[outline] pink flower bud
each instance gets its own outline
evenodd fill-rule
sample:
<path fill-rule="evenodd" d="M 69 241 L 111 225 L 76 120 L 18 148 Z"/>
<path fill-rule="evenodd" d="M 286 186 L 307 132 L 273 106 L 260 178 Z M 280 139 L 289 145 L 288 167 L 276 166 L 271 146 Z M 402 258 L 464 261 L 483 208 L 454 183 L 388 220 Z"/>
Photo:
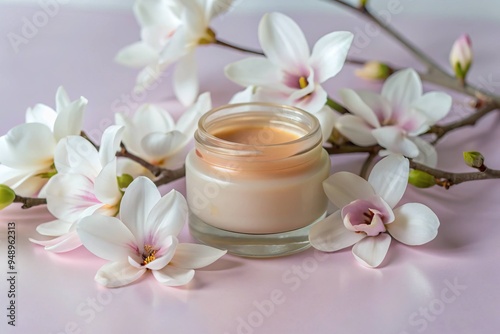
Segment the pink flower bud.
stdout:
<path fill-rule="evenodd" d="M 473 57 L 472 53 L 471 44 L 471 40 L 468 34 L 464 34 L 458 38 L 453 45 L 450 54 L 450 62 L 453 69 L 457 78 L 461 80 L 464 80 L 471 65 Z"/>

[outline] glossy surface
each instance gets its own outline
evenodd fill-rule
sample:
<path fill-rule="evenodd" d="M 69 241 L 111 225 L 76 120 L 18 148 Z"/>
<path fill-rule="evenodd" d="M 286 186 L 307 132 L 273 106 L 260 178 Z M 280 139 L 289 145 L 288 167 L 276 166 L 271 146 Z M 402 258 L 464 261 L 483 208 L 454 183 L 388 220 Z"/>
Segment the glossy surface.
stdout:
<path fill-rule="evenodd" d="M 129 287 L 111 290 L 98 286 L 93 279 L 98 268 L 106 262 L 81 249 L 65 254 L 51 254 L 29 242 L 28 237 L 38 237 L 35 226 L 53 218 L 42 208 L 26 212 L 12 207 L 0 213 L 0 333 L 206 333 L 210 334 L 261 333 L 386 333 L 493 334 L 499 332 L 500 288 L 500 226 L 499 215 L 500 182 L 486 181 L 462 185 L 450 189 L 408 190 L 403 201 L 419 201 L 433 208 L 442 221 L 437 238 L 426 246 L 410 247 L 394 242 L 380 269 L 372 270 L 358 266 L 349 249 L 333 254 L 318 253 L 311 249 L 290 257 L 265 260 L 253 260 L 227 256 L 208 268 L 197 271 L 194 281 L 186 288 L 167 288 L 159 285 L 150 274 Z M 4 133 L 12 126 L 22 122 L 26 108 L 40 102 L 52 105 L 57 85 L 64 84 L 71 97 L 82 95 L 89 99 L 85 128 L 96 139 L 113 120 L 112 111 L 130 112 L 142 101 L 162 101 L 174 111 L 178 104 L 167 100 L 173 96 L 169 76 L 145 96 L 133 97 L 132 88 L 136 72 L 116 65 L 112 60 L 118 50 L 140 37 L 132 15 L 66 10 L 61 11 L 14 53 L 7 38 L 0 38 L 0 133 Z M 391 22 L 418 45 L 432 52 L 432 57 L 447 67 L 449 48 L 456 37 L 465 30 L 471 34 L 477 57 L 469 77 L 473 82 L 499 94 L 500 62 L 498 55 L 498 22 L 407 18 L 403 13 L 391 17 Z M 351 30 L 361 35 L 355 41 L 354 56 L 388 60 L 397 65 L 417 65 L 409 55 L 379 33 L 375 34 L 368 24 L 349 15 L 334 17 L 289 13 L 302 25 L 311 44 L 320 36 L 332 30 Z M 472 128 L 448 135 L 438 146 L 441 168 L 459 171 L 469 171 L 460 158 L 463 150 L 479 150 L 485 154 L 489 167 L 500 167 L 498 144 L 500 137 L 498 115 L 491 114 Z M 201 90 L 212 90 L 216 106 L 225 103 L 240 88 L 224 79 L 221 66 L 240 57 L 239 53 L 209 47 L 199 51 Z M 17 264 L 17 328 L 7 326 L 7 225 L 9 221 L 16 221 Z M 224 38 L 245 45 L 256 47 L 258 16 L 233 17 L 229 14 L 215 24 L 216 31 Z M 1 7 L 0 12 L 0 36 L 13 32 L 21 35 L 22 17 L 32 18 L 39 7 Z M 378 89 L 380 84 L 362 81 L 352 76 L 353 67 L 348 66 L 325 86 L 334 98 L 339 87 Z M 333 171 L 347 170 L 358 172 L 363 156 L 334 156 Z M 456 97 L 454 118 L 469 114 L 468 98 Z M 192 241 L 185 227 L 180 241 Z M 172 185 L 184 191 L 184 181 L 177 181 Z"/>

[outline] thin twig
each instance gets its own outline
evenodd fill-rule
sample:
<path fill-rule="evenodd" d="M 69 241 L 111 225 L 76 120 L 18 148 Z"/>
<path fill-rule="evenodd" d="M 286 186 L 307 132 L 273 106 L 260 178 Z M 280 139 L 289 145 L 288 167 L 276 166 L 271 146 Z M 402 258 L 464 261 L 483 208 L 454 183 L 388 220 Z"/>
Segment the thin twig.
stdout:
<path fill-rule="evenodd" d="M 28 209 L 36 206 L 45 205 L 47 204 L 47 200 L 44 198 L 37 198 L 25 197 L 17 195 L 16 194 L 14 201 L 14 203 L 23 203 L 22 208 L 23 209 Z"/>
<path fill-rule="evenodd" d="M 447 189 L 454 185 L 456 185 L 465 182 L 480 180 L 492 179 L 496 179 L 500 178 L 500 170 L 496 170 L 487 168 L 482 172 L 477 172 L 455 173 L 441 170 L 429 167 L 413 161 L 410 161 L 410 168 L 422 171 L 427 173 L 435 177 L 438 185 L 442 186 Z"/>
<path fill-rule="evenodd" d="M 124 157 L 134 161 L 150 171 L 157 178 L 154 183 L 158 186 L 166 184 L 173 181 L 181 178 L 185 176 L 185 168 L 184 166 L 180 168 L 172 170 L 160 167 L 150 163 L 147 161 L 133 154 L 128 151 L 123 143 L 121 143 L 121 151 L 117 152 L 116 157 Z"/>
<path fill-rule="evenodd" d="M 327 0 L 347 8 L 361 15 L 378 26 L 389 35 L 395 39 L 407 49 L 422 63 L 426 66 L 428 72 L 420 73 L 420 76 L 423 80 L 446 87 L 459 92 L 464 93 L 479 99 L 489 99 L 500 105 L 500 96 L 493 95 L 472 85 L 461 82 L 441 68 L 439 65 L 423 52 L 415 46 L 401 34 L 372 14 L 368 8 L 364 7 L 356 7 L 342 0 Z"/>
<path fill-rule="evenodd" d="M 474 113 L 467 117 L 448 124 L 442 125 L 433 125 L 427 133 L 431 133 L 436 135 L 436 137 L 432 144 L 436 144 L 444 135 L 451 131 L 467 126 L 471 126 L 476 125 L 477 121 L 492 111 L 497 110 L 499 106 L 494 103 L 490 103 L 478 110 Z"/>
<path fill-rule="evenodd" d="M 220 40 L 221 39 L 216 39 L 214 43 L 214 44 L 218 45 L 235 50 L 239 51 L 253 54 L 258 55 L 263 55 L 265 54 L 261 51 L 251 49 L 244 47 L 238 46 L 228 42 Z"/>
<path fill-rule="evenodd" d="M 98 150 L 99 150 L 99 145 L 98 145 L 91 139 L 90 138 L 86 133 L 85 131 L 81 131 L 80 136 L 87 140 L 88 141 Z"/>
<path fill-rule="evenodd" d="M 332 143 L 332 146 L 327 146 L 323 148 L 331 155 L 341 154 L 354 153 L 372 153 L 377 154 L 381 149 L 382 148 L 378 145 L 363 147 L 354 145 L 354 144 L 349 143 L 340 145 Z"/>

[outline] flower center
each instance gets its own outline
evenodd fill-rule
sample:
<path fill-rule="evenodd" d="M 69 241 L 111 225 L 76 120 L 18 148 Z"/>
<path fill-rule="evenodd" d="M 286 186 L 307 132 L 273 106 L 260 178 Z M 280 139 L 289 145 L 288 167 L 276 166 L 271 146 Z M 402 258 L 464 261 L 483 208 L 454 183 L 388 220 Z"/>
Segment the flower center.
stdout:
<path fill-rule="evenodd" d="M 215 43 L 216 41 L 216 35 L 215 33 L 212 29 L 208 28 L 207 29 L 205 35 L 199 38 L 198 43 L 199 45 L 203 45 Z"/>
<path fill-rule="evenodd" d="M 365 218 L 363 223 L 369 225 L 372 223 L 372 220 L 375 214 L 370 210 L 367 211 L 363 213 L 363 215 Z"/>
<path fill-rule="evenodd" d="M 307 87 L 309 83 L 308 82 L 306 77 L 302 76 L 299 79 L 299 87 L 302 89 Z"/>
<path fill-rule="evenodd" d="M 143 260 L 144 261 L 140 264 L 144 266 L 153 261 L 157 258 L 155 257 L 157 250 L 152 247 L 154 246 L 149 245 L 145 245 L 144 247 L 144 251 L 142 255 Z"/>

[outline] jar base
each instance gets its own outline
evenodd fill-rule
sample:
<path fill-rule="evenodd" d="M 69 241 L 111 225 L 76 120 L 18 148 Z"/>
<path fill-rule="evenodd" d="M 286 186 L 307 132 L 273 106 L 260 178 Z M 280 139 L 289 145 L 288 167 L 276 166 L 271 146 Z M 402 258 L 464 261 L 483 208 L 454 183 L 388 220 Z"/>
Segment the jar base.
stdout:
<path fill-rule="evenodd" d="M 311 226 L 326 216 L 326 212 L 318 219 L 305 227 L 296 230 L 279 233 L 265 234 L 251 234 L 232 232 L 214 227 L 204 222 L 190 211 L 189 224 L 190 232 L 193 237 L 204 244 L 221 249 L 227 250 L 230 254 L 243 257 L 258 258 L 264 258 L 284 256 L 289 255 L 303 251 L 311 247 L 308 237 Z"/>

